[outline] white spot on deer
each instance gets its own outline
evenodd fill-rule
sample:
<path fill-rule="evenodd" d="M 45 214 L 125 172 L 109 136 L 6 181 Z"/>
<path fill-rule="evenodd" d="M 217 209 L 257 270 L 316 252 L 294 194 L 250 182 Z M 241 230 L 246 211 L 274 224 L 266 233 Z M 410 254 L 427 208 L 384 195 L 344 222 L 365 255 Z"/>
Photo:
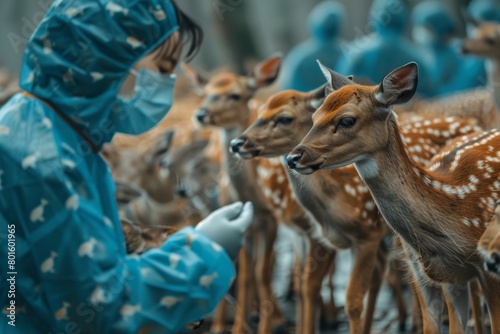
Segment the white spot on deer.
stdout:
<path fill-rule="evenodd" d="M 257 168 L 257 172 L 259 176 L 265 179 L 269 178 L 271 175 L 270 171 L 266 168 L 260 166 Z"/>
<path fill-rule="evenodd" d="M 480 221 L 476 219 L 472 221 L 473 225 L 476 227 L 480 227 Z"/>
<path fill-rule="evenodd" d="M 363 211 L 362 213 L 362 217 L 363 219 L 367 219 L 368 215 L 366 211 Z"/>
<path fill-rule="evenodd" d="M 484 178 L 489 179 L 487 178 L 491 178 L 491 174 L 489 173 L 485 173 L 484 176 Z"/>
<path fill-rule="evenodd" d="M 121 6 L 120 5 L 113 2 L 111 2 L 107 4 L 105 8 L 108 10 L 111 16 L 114 16 L 114 14 L 119 13 L 123 13 L 124 15 L 128 15 L 129 10 L 128 9 Z"/>
<path fill-rule="evenodd" d="M 67 309 L 72 305 L 66 302 L 63 302 L 63 306 L 55 313 L 55 319 L 59 321 L 62 320 L 69 320 L 67 316 Z"/>
<path fill-rule="evenodd" d="M 10 133 L 10 128 L 6 126 L 2 126 L 4 125 L 0 126 L 0 135 L 9 135 Z"/>
<path fill-rule="evenodd" d="M 28 169 L 29 168 L 36 168 L 36 165 L 38 158 L 37 152 L 28 156 L 23 159 L 21 165 L 24 170 Z"/>
<path fill-rule="evenodd" d="M 140 47 L 144 46 L 143 42 L 139 41 L 139 40 L 132 36 L 129 36 L 126 41 L 130 46 L 135 49 Z"/>
<path fill-rule="evenodd" d="M 356 193 L 356 189 L 349 185 L 345 185 L 345 191 L 349 194 L 353 196 L 356 196 L 357 192 Z"/>
<path fill-rule="evenodd" d="M 467 219 L 463 219 L 463 223 L 468 226 L 471 226 L 471 224 L 469 220 Z"/>
<path fill-rule="evenodd" d="M 81 257 L 88 256 L 86 257 L 93 258 L 94 256 L 94 251 L 96 244 L 97 246 L 97 241 L 95 238 L 91 237 L 88 241 L 81 244 L 78 250 L 78 255 Z"/>
<path fill-rule="evenodd" d="M 448 138 L 449 138 L 451 134 L 449 133 L 451 132 L 446 131 L 445 130 L 442 134 L 443 137 Z"/>
<path fill-rule="evenodd" d="M 92 76 L 93 82 L 97 82 L 103 79 L 104 77 L 104 75 L 102 73 L 98 72 L 91 72 L 90 74 L 91 78 Z"/>
<path fill-rule="evenodd" d="M 375 205 L 373 201 L 367 201 L 365 204 L 365 208 L 368 210 L 373 210 L 375 207 Z"/>
<path fill-rule="evenodd" d="M 66 200 L 65 207 L 68 211 L 75 211 L 78 209 L 79 205 L 79 196 L 76 194 L 74 194 Z"/>
<path fill-rule="evenodd" d="M 218 273 L 216 272 L 215 272 L 210 275 L 205 275 L 201 277 L 199 281 L 199 285 L 207 289 L 211 286 L 214 280 L 218 277 Z"/>
<path fill-rule="evenodd" d="M 442 186 L 440 182 L 438 181 L 434 181 L 433 180 L 432 185 L 435 189 L 440 190 Z"/>
<path fill-rule="evenodd" d="M 175 269 L 177 266 L 180 260 L 180 256 L 177 254 L 170 254 L 169 257 L 169 262 L 172 269 Z"/>
<path fill-rule="evenodd" d="M 134 305 L 124 304 L 120 309 L 120 313 L 122 318 L 126 321 L 127 321 L 141 310 L 141 306 L 140 304 Z"/>
<path fill-rule="evenodd" d="M 281 175 L 278 175 L 277 180 L 278 183 L 283 183 L 286 179 L 286 178 L 283 174 L 279 174 Z"/>
<path fill-rule="evenodd" d="M 185 298 L 181 297 L 169 296 L 164 296 L 160 301 L 160 304 L 167 308 L 168 309 L 170 309 L 179 303 Z"/>
<path fill-rule="evenodd" d="M 34 209 L 33 209 L 30 215 L 30 219 L 33 223 L 38 222 L 44 222 L 44 209 L 47 204 L 48 206 L 48 201 L 44 199 L 41 199 L 41 204 Z"/>
<path fill-rule="evenodd" d="M 474 175 L 471 175 L 469 178 L 470 182 L 474 184 L 475 184 L 479 183 L 479 179 Z"/>
<path fill-rule="evenodd" d="M 55 252 L 51 252 L 51 255 L 42 263 L 41 268 L 42 273 L 55 273 L 54 267 L 55 263 L 55 258 L 59 255 Z"/>
<path fill-rule="evenodd" d="M 431 121 L 430 120 L 426 120 L 423 122 L 424 126 L 430 126 L 431 125 Z M 429 128 L 428 130 L 430 130 Z"/>

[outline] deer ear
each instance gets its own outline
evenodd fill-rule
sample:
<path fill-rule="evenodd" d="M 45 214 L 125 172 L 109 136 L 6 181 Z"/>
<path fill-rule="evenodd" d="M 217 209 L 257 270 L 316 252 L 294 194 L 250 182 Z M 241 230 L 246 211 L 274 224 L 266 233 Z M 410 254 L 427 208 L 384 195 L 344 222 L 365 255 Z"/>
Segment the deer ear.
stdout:
<path fill-rule="evenodd" d="M 413 97 L 416 92 L 418 84 L 418 66 L 414 61 L 396 69 L 384 77 L 382 82 L 375 93 L 375 99 L 383 105 L 387 106 L 406 103 Z"/>
<path fill-rule="evenodd" d="M 164 157 L 169 151 L 172 145 L 175 134 L 175 130 L 169 130 L 163 134 L 155 143 L 153 147 L 153 149 L 149 156 L 148 161 L 151 162 L 156 162 L 162 160 Z"/>
<path fill-rule="evenodd" d="M 206 85 L 209 81 L 206 77 L 201 74 L 195 69 L 186 63 L 182 63 L 182 69 L 185 74 L 191 82 L 197 94 L 200 95 L 203 93 L 203 90 Z"/>
<path fill-rule="evenodd" d="M 348 77 L 342 75 L 334 71 L 321 63 L 321 61 L 317 60 L 319 66 L 321 70 L 327 81 L 328 85 L 326 88 L 329 93 L 339 89 L 344 86 L 355 84 L 352 80 L 352 76 Z"/>
<path fill-rule="evenodd" d="M 309 91 L 309 96 L 308 100 L 310 105 L 315 109 L 318 109 L 323 103 L 325 99 L 331 92 L 329 88 L 330 84 L 329 83 L 325 83 L 325 84 L 318 88 L 310 92 Z"/>
<path fill-rule="evenodd" d="M 119 152 L 112 143 L 108 143 L 103 146 L 100 152 L 105 161 L 110 165 L 113 165 L 117 163 L 119 159 Z"/>
<path fill-rule="evenodd" d="M 254 69 L 253 77 L 249 81 L 249 86 L 256 89 L 268 86 L 274 83 L 278 77 L 282 61 L 282 55 L 278 54 L 257 64 Z"/>

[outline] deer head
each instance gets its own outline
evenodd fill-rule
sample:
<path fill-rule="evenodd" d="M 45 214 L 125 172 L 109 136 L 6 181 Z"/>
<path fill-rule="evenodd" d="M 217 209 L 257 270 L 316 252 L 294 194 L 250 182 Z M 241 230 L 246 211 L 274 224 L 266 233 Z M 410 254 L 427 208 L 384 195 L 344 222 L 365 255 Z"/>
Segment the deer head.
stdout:
<path fill-rule="evenodd" d="M 395 70 L 386 76 L 379 86 L 348 85 L 330 94 L 325 100 L 323 104 L 313 115 L 313 127 L 298 146 L 288 155 L 287 160 L 289 167 L 303 174 L 310 174 L 320 169 L 328 170 L 345 166 L 365 159 L 380 150 L 384 150 L 388 143 L 389 135 L 387 124 L 388 117 L 393 113 L 391 106 L 409 101 L 416 91 L 418 80 L 418 68 L 416 63 L 410 63 Z"/>
<path fill-rule="evenodd" d="M 312 126 L 312 114 L 323 102 L 326 96 L 334 90 L 353 83 L 351 77 L 345 77 L 327 68 L 320 63 L 321 68 L 328 79 L 328 83 L 309 93 L 303 93 L 291 90 L 280 92 L 270 97 L 266 103 L 260 108 L 258 118 L 244 133 L 231 142 L 231 151 L 243 159 L 250 159 L 257 156 L 272 157 L 288 154 L 305 136 Z"/>
<path fill-rule="evenodd" d="M 102 154 L 110 166 L 114 180 L 117 184 L 117 200 L 125 204 L 138 197 L 142 196 L 144 191 L 152 200 L 158 203 L 167 203 L 172 201 L 177 195 L 182 197 L 187 196 L 183 180 L 198 166 L 198 162 L 203 158 L 203 151 L 208 144 L 206 140 L 197 141 L 185 146 L 173 148 L 174 130 L 169 130 L 157 139 L 151 146 L 139 151 L 133 150 L 121 150 L 111 144 L 104 148 Z"/>
<path fill-rule="evenodd" d="M 500 202 L 497 202 L 495 211 L 492 219 L 488 227 L 483 234 L 478 244 L 478 249 L 479 253 L 483 256 L 485 269 L 499 276 L 500 278 Z"/>
<path fill-rule="evenodd" d="M 462 45 L 462 53 L 467 54 L 471 54 L 486 58 L 495 59 L 500 59 L 500 25 L 497 23 L 488 22 L 480 25 L 477 29 L 475 38 L 465 39 Z"/>
<path fill-rule="evenodd" d="M 190 79 L 199 93 L 203 95 L 204 99 L 201 106 L 195 113 L 195 118 L 201 125 L 208 126 L 214 126 L 227 129 L 232 129 L 238 127 L 246 128 L 249 118 L 249 114 L 240 111 L 248 109 L 248 103 L 258 89 L 271 85 L 277 79 L 281 63 L 281 56 L 274 56 L 256 65 L 252 75 L 248 76 L 242 76 L 231 73 L 224 73 L 218 74 L 209 79 L 206 78 L 187 64 L 183 65 L 184 72 Z"/>

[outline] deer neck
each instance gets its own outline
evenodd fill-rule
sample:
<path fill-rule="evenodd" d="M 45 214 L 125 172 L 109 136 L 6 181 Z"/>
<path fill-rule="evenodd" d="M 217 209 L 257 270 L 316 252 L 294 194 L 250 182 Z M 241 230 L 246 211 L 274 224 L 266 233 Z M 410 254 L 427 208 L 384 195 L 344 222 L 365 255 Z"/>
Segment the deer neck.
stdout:
<path fill-rule="evenodd" d="M 452 197 L 444 192 L 436 190 L 447 181 L 434 178 L 424 170 L 418 167 L 410 160 L 400 136 L 397 123 L 392 114 L 388 122 L 389 138 L 387 147 L 361 161 L 354 164 L 359 174 L 368 186 L 379 209 L 387 222 L 403 239 L 423 262 L 426 269 L 433 273 L 427 274 L 439 281 L 451 279 L 449 268 L 464 268 L 464 262 L 471 260 L 476 248 L 477 241 L 472 237 L 468 238 L 468 231 L 463 223 L 464 218 L 458 211 L 462 203 L 458 197 Z"/>
<path fill-rule="evenodd" d="M 241 120 L 238 124 L 231 128 L 225 128 L 220 130 L 221 136 L 222 162 L 221 168 L 223 172 L 227 173 L 230 183 L 237 193 L 240 200 L 252 200 L 250 188 L 254 187 L 256 174 L 255 161 L 242 161 L 232 154 L 230 152 L 230 145 L 231 141 L 240 135 L 248 126 L 250 122 L 250 109 L 241 110 L 241 113 L 249 116 Z"/>

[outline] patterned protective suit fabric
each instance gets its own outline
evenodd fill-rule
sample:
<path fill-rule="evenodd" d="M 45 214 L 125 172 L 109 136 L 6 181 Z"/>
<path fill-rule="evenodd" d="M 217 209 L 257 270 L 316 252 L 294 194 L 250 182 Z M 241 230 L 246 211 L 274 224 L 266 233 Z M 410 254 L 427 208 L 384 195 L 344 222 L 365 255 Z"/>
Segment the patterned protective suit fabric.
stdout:
<path fill-rule="evenodd" d="M 456 25 L 451 13 L 444 3 L 433 0 L 420 3 L 414 8 L 412 13 L 413 33 L 414 40 L 418 46 L 424 53 L 431 78 L 434 82 L 432 91 L 430 96 L 434 96 L 446 94 L 473 87 L 470 83 L 466 83 L 457 74 L 458 70 L 464 62 L 463 58 L 456 47 L 452 42 L 452 38 L 456 31 Z"/>
<path fill-rule="evenodd" d="M 0 111 L 0 258 L 7 259 L 7 227 L 14 228 L 16 261 L 14 269 L 8 267 L 7 261 L 0 261 L 0 281 L 5 282 L 10 272 L 16 271 L 16 328 L 8 324 L 9 319 L 3 314 L 0 321 L 0 333 L 95 333 L 166 333 L 176 333 L 189 323 L 200 319 L 212 310 L 228 289 L 235 273 L 231 260 L 221 248 L 191 228 L 186 228 L 175 234 L 159 249 L 147 252 L 140 256 L 127 257 L 114 196 L 114 187 L 108 167 L 100 156 L 92 153 L 86 142 L 49 107 L 39 99 L 17 94 Z M 170 36 L 177 28 L 174 10 L 169 0 L 114 1 L 100 0 L 56 0 L 32 38 L 27 50 L 21 80 L 22 87 L 37 96 L 45 98 L 71 117 L 78 118 L 92 137 L 101 134 L 110 139 L 114 133 L 113 125 L 106 121 L 122 81 L 136 61 Z M 7 292 L 8 284 L 1 283 L 0 288 L 0 306 L 4 311 L 10 302 Z"/>
<path fill-rule="evenodd" d="M 292 89 L 305 92 L 312 90 L 323 84 L 324 80 L 323 76 L 318 68 L 316 60 L 321 60 L 323 64 L 333 69 L 337 69 L 336 65 L 342 56 L 341 41 L 339 37 L 345 15 L 345 9 L 341 3 L 334 1 L 323 1 L 316 6 L 311 13 L 308 20 L 311 38 L 299 44 L 292 49 L 284 60 L 282 75 L 280 80 L 282 89 Z"/>
<path fill-rule="evenodd" d="M 431 96 L 433 87 L 423 54 L 404 35 L 409 16 L 406 6 L 399 0 L 375 0 L 370 10 L 370 18 L 363 32 L 372 32 L 353 41 L 346 47 L 344 60 L 339 66 L 340 73 L 348 75 L 354 75 L 355 80 L 376 83 L 380 82 L 384 76 L 395 68 L 415 60 L 419 65 L 419 93 L 424 96 Z"/>

